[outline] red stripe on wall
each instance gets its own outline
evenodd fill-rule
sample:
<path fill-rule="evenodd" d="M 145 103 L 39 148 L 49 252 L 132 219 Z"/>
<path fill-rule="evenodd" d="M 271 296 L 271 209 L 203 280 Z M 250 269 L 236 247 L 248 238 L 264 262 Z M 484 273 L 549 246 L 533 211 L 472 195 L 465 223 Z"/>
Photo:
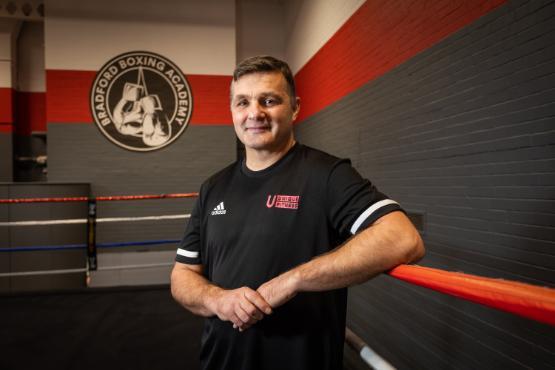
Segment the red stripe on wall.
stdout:
<path fill-rule="evenodd" d="M 89 106 L 89 93 L 96 75 L 96 71 L 47 70 L 46 77 L 47 89 L 46 102 L 47 122 L 54 123 L 94 123 Z M 232 123 L 229 109 L 229 87 L 231 80 L 231 76 L 196 75 L 187 75 L 193 95 L 193 108 L 190 125 L 227 125 Z"/>
<path fill-rule="evenodd" d="M 93 119 L 89 107 L 89 94 L 96 72 L 92 71 L 49 70 L 46 70 L 46 118 L 48 123 L 93 123 Z"/>
<path fill-rule="evenodd" d="M 438 0 L 436 1 L 366 1 L 295 76 L 298 87 L 298 94 L 301 98 L 301 108 L 298 123 L 374 79 L 382 75 L 502 4 L 507 0 Z"/>
<path fill-rule="evenodd" d="M 13 88 L 0 88 L 0 125 L 5 126 L 9 125 L 11 127 L 13 120 Z"/>
<path fill-rule="evenodd" d="M 193 96 L 193 108 L 191 120 L 191 124 L 231 124 L 232 120 L 230 111 L 229 96 L 229 92 L 232 76 L 193 75 L 186 76 L 190 84 Z"/>
<path fill-rule="evenodd" d="M 15 132 L 19 135 L 29 135 L 33 132 L 46 132 L 46 109 L 45 105 L 46 95 L 44 92 L 20 92 L 16 92 Z"/>
<path fill-rule="evenodd" d="M 12 125 L 10 124 L 4 124 L 0 123 L 0 133 L 12 133 L 13 129 Z"/>

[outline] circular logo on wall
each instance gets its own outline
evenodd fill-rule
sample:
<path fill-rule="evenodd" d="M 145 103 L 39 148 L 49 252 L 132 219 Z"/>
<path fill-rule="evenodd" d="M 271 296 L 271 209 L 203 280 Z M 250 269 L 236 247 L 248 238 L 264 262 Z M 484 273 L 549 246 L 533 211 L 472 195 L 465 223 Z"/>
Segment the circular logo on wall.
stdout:
<path fill-rule="evenodd" d="M 104 65 L 97 74 L 90 93 L 90 106 L 95 123 L 105 137 L 117 145 L 131 151 L 149 151 L 159 149 L 168 145 L 177 139 L 185 130 L 190 120 L 192 109 L 192 97 L 190 87 L 184 75 L 176 65 L 164 57 L 151 52 L 135 51 L 118 55 Z"/>

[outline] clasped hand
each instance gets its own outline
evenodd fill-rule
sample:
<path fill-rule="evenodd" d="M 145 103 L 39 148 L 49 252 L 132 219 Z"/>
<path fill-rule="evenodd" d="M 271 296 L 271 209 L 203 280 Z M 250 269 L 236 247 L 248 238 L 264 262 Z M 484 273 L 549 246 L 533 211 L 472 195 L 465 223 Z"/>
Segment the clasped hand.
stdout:
<path fill-rule="evenodd" d="M 213 310 L 219 318 L 224 321 L 229 321 L 240 331 L 244 331 L 259 321 L 263 319 L 265 315 L 270 315 L 273 309 L 285 303 L 296 295 L 296 291 L 292 280 L 287 274 L 283 274 L 260 286 L 256 291 L 248 287 L 243 287 L 231 290 L 221 290 L 218 294 L 215 300 L 215 306 Z"/>

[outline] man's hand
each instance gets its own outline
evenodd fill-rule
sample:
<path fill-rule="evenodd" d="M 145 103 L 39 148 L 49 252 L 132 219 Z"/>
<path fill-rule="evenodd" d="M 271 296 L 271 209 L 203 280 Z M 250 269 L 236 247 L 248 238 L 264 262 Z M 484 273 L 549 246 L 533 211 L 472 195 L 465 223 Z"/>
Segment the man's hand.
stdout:
<path fill-rule="evenodd" d="M 291 299 L 297 294 L 295 270 L 291 270 L 276 277 L 260 286 L 257 290 L 264 299 L 269 303 L 272 308 L 275 308 L 284 304 Z"/>
<path fill-rule="evenodd" d="M 229 321 L 233 323 L 234 328 L 238 328 L 241 331 L 245 330 L 262 319 L 264 315 L 268 315 L 272 313 L 272 308 L 262 296 L 257 292 L 247 287 L 237 288 L 239 289 L 229 290 L 219 289 L 214 293 L 212 301 L 207 304 L 214 313 L 223 321 Z"/>

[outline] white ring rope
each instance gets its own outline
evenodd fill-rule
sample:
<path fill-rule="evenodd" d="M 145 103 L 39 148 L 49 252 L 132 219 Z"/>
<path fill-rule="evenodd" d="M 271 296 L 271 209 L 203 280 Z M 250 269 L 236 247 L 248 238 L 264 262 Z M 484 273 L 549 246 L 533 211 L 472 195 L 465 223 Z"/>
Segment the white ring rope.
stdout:
<path fill-rule="evenodd" d="M 136 269 L 146 268 L 167 267 L 175 265 L 172 263 L 152 263 L 150 264 L 141 264 L 129 265 L 107 266 L 104 267 L 100 266 L 97 269 L 97 271 L 119 270 Z"/>
<path fill-rule="evenodd" d="M 77 269 L 71 269 L 49 270 L 28 271 L 22 272 L 18 272 L 0 273 L 0 277 L 10 277 L 27 276 L 46 275 L 61 274 L 76 273 L 87 272 L 87 268 L 79 268 Z M 97 271 L 123 270 L 134 269 L 150 268 L 163 267 L 168 267 L 173 266 L 173 263 L 153 263 L 149 264 L 141 264 L 127 265 L 98 267 Z"/>
<path fill-rule="evenodd" d="M 74 273 L 87 272 L 87 268 L 80 268 L 76 269 L 72 269 L 50 270 L 32 271 L 18 272 L 0 273 L 0 277 L 10 277 L 25 276 L 44 275 L 61 274 Z"/>
<path fill-rule="evenodd" d="M 190 217 L 190 214 L 186 214 L 182 215 L 173 215 L 151 216 L 129 217 L 104 218 L 100 218 L 96 220 L 97 223 L 106 222 L 118 222 L 133 221 L 156 220 L 180 219 L 185 219 Z"/>
<path fill-rule="evenodd" d="M 52 225 L 75 224 L 86 224 L 88 219 L 84 218 L 82 219 L 66 219 L 56 220 L 34 221 L 22 221 L 0 222 L 0 227 L 21 226 L 39 226 Z M 150 216 L 128 217 L 123 217 L 101 218 L 96 219 L 96 223 L 111 222 L 120 222 L 139 221 L 154 220 L 152 221 L 160 220 L 179 219 L 183 219 L 190 218 L 190 214 L 186 214 L 182 215 L 172 215 Z"/>
<path fill-rule="evenodd" d="M 366 364 L 370 366 L 373 370 L 395 370 L 395 368 L 388 362 L 369 347 L 366 344 L 361 350 L 359 354 Z"/>
<path fill-rule="evenodd" d="M 52 225 L 83 224 L 87 224 L 87 218 L 81 219 L 71 219 L 47 220 L 0 222 L 0 227 L 21 226 L 43 226 Z M 173 220 L 171 219 L 185 219 L 190 218 L 191 214 L 180 214 L 176 215 L 145 216 L 131 217 L 122 217 L 100 218 L 96 219 L 97 223 L 121 222 L 144 221 Z M 0 277 L 7 277 L 30 276 L 44 275 L 65 274 L 87 272 L 88 268 L 78 268 L 76 269 L 68 269 L 46 270 L 30 271 L 18 272 L 0 273 Z M 97 271 L 121 270 L 166 267 L 172 266 L 174 263 L 153 263 L 149 264 L 140 264 L 98 267 Z"/>
<path fill-rule="evenodd" d="M 88 219 L 66 219 L 64 220 L 58 220 L 36 221 L 18 221 L 4 222 L 0 222 L 0 226 L 38 226 L 36 225 L 43 226 L 48 225 L 71 224 L 86 224 Z"/>

